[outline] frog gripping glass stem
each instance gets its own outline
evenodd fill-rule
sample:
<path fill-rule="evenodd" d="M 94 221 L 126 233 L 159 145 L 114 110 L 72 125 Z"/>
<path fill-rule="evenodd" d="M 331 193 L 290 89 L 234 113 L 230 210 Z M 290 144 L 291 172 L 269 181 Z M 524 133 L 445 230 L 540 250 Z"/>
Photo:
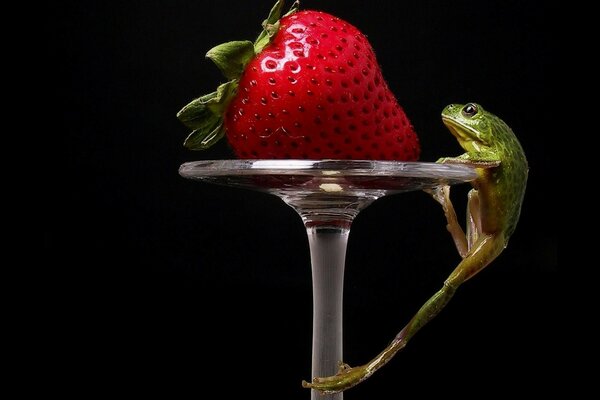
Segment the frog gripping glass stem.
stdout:
<path fill-rule="evenodd" d="M 468 193 L 466 233 L 460 228 L 450 197 L 450 187 L 446 185 L 427 190 L 442 206 L 447 222 L 447 227 L 462 259 L 446 280 L 442 288 L 429 299 L 387 347 L 367 364 L 355 367 L 342 366 L 336 375 L 314 378 L 311 383 L 304 382 L 304 386 L 327 393 L 334 393 L 348 389 L 363 381 L 388 362 L 417 332 L 437 315 L 448 303 L 460 285 L 481 271 L 502 253 L 517 225 L 525 192 L 529 168 L 523 149 L 511 128 L 502 120 L 476 103 L 469 103 L 465 105 L 451 104 L 442 111 L 442 120 L 466 152 L 460 156 L 443 158 L 437 161 L 446 164 L 467 165 L 476 169 L 477 177 L 472 183 L 473 189 Z"/>

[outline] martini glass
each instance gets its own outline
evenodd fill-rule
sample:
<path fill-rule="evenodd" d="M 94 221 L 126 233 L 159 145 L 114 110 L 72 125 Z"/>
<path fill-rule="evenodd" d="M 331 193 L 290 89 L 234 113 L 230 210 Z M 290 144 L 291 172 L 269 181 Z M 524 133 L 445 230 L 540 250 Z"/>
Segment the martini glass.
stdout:
<path fill-rule="evenodd" d="M 343 320 L 343 287 L 346 250 L 352 222 L 361 210 L 383 196 L 471 181 L 476 177 L 475 170 L 470 166 L 417 162 L 334 160 L 219 160 L 187 162 L 181 165 L 179 172 L 181 176 L 203 182 L 256 190 L 278 196 L 300 215 L 307 232 L 311 258 L 313 299 L 312 377 L 334 376 L 343 358 L 342 334 Z M 312 389 L 311 400 L 343 400 L 343 393 L 324 395 Z"/>

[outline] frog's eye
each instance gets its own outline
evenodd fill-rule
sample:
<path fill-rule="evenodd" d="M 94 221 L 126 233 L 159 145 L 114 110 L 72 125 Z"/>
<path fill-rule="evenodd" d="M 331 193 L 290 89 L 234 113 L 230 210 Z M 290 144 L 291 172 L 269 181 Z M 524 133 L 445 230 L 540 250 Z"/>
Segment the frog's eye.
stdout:
<path fill-rule="evenodd" d="M 462 114 L 466 117 L 472 117 L 476 115 L 478 111 L 478 109 L 477 105 L 472 103 L 469 103 L 465 105 L 462 110 Z"/>

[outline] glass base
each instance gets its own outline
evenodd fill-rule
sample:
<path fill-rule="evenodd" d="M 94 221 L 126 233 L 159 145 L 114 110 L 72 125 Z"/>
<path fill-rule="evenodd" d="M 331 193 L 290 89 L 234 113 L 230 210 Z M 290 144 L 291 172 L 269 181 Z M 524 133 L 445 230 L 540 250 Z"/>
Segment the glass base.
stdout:
<path fill-rule="evenodd" d="M 189 162 L 181 165 L 179 172 L 183 177 L 204 182 L 256 190 L 276 195 L 299 213 L 306 228 L 310 247 L 313 282 L 313 330 L 312 377 L 335 375 L 343 358 L 343 318 L 342 314 L 344 269 L 347 243 L 352 222 L 359 212 L 377 199 L 387 195 L 432 188 L 443 185 L 450 185 L 471 181 L 477 177 L 473 167 L 463 165 L 420 162 L 372 161 L 362 160 L 215 160 Z M 312 400 L 343 400 L 343 393 L 323 394 L 312 390 Z"/>

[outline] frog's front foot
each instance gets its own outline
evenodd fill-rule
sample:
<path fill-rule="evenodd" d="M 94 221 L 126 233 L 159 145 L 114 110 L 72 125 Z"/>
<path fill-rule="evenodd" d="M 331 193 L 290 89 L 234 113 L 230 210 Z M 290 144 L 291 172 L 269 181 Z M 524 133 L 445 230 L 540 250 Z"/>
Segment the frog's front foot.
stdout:
<path fill-rule="evenodd" d="M 448 185 L 439 185 L 441 186 L 436 186 L 432 188 L 424 189 L 423 191 L 431 196 L 436 201 L 443 206 L 445 213 L 447 210 L 447 202 L 449 198 L 450 188 Z"/>
<path fill-rule="evenodd" d="M 302 381 L 302 387 L 317 390 L 325 394 L 331 394 L 341 392 L 350 388 L 358 384 L 368 378 L 370 374 L 365 366 L 351 367 L 347 364 L 341 363 L 337 374 L 329 377 L 315 377 L 312 382 Z"/>

